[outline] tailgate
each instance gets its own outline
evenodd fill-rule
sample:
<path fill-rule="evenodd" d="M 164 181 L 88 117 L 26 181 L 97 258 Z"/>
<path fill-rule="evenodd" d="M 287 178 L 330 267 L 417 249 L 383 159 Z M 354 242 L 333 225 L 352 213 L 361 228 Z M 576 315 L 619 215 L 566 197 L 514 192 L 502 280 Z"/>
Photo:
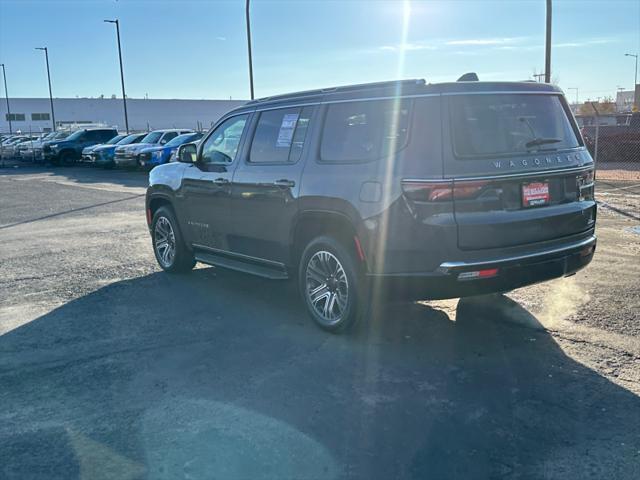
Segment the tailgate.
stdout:
<path fill-rule="evenodd" d="M 549 240 L 583 232 L 593 227 L 595 220 L 595 203 L 593 199 L 593 169 L 580 170 L 516 176 L 495 177 L 484 180 L 454 180 L 454 213 L 458 230 L 458 246 L 462 249 L 482 249 L 507 247 Z"/>

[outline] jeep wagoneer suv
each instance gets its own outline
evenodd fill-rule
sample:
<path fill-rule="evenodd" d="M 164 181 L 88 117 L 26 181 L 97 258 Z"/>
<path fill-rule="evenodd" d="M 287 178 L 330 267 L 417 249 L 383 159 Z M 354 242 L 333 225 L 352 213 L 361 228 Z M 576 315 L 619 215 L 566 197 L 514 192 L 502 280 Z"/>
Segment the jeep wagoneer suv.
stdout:
<path fill-rule="evenodd" d="M 180 146 L 178 161 L 152 169 L 146 198 L 147 218 L 157 262 L 169 273 L 190 270 L 197 261 L 277 279 L 295 278 L 308 312 L 319 326 L 334 333 L 352 325 L 372 299 L 384 294 L 409 299 L 437 299 L 499 292 L 574 273 L 591 262 L 595 247 L 594 166 L 561 91 L 552 85 L 533 83 L 501 83 L 470 81 L 436 84 L 413 80 L 333 88 L 272 97 L 250 102 L 226 114 L 199 143 Z"/>

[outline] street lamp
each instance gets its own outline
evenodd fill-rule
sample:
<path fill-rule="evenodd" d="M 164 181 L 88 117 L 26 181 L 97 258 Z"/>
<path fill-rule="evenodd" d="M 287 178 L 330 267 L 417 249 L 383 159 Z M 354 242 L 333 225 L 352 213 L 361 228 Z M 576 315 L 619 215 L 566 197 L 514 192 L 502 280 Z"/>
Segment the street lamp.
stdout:
<path fill-rule="evenodd" d="M 249 73 L 250 81 L 250 95 L 252 101 L 254 98 L 254 87 L 253 78 L 252 55 L 251 43 L 250 22 L 250 0 L 246 0 L 246 7 L 245 11 L 246 23 L 247 41 L 248 51 Z"/>
<path fill-rule="evenodd" d="M 576 87 L 568 87 L 567 90 L 575 90 L 576 96 L 576 103 L 575 101 L 576 106 L 577 106 L 579 102 L 578 97 L 578 90 L 580 90 Z"/>
<path fill-rule="evenodd" d="M 53 103 L 51 84 L 50 76 L 50 72 L 48 56 L 48 51 L 47 47 L 37 47 L 34 49 L 44 51 L 45 53 L 46 64 L 49 90 L 50 104 L 51 110 L 52 128 L 55 133 L 56 127 L 54 110 Z"/>
<path fill-rule="evenodd" d="M 0 64 L 1 67 L 2 65 L 4 83 L 5 95 L 7 110 L 7 118 L 9 126 L 9 132 L 11 135 L 12 131 L 12 125 L 10 107 L 7 87 L 6 76 L 5 68 L 5 64 Z"/>
<path fill-rule="evenodd" d="M 129 129 L 127 109 L 125 88 L 122 57 L 121 48 L 120 33 L 119 28 L 119 19 L 113 20 L 104 20 L 105 23 L 111 23 L 116 25 L 117 40 L 121 78 L 123 101 L 124 110 L 125 124 L 126 133 L 129 134 Z"/>

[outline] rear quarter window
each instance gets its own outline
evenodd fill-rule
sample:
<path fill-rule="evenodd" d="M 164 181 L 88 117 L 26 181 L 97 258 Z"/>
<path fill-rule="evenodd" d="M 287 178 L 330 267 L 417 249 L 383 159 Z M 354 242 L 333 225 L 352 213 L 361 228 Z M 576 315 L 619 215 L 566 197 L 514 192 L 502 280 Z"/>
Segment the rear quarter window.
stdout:
<path fill-rule="evenodd" d="M 322 136 L 320 155 L 321 161 L 344 163 L 373 161 L 390 155 L 405 147 L 408 139 L 411 110 L 411 101 L 407 99 L 391 100 L 358 101 L 330 104 L 327 109 Z"/>
<path fill-rule="evenodd" d="M 481 94 L 477 95 L 454 95 L 449 98 L 449 103 L 454 153 L 461 158 L 469 158 L 499 155 L 522 154 L 576 148 L 580 145 L 576 132 L 559 95 L 519 94 Z"/>

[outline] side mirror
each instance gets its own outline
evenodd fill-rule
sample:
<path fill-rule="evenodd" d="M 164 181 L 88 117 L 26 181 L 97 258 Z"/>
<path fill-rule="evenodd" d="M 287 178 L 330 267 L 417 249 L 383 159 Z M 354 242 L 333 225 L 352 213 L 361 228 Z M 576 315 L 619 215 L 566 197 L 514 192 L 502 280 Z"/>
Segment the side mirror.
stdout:
<path fill-rule="evenodd" d="M 177 155 L 176 156 L 179 162 L 186 163 L 192 163 L 190 164 L 196 163 L 197 157 L 197 148 L 196 144 L 192 143 L 187 143 L 178 147 Z"/>

